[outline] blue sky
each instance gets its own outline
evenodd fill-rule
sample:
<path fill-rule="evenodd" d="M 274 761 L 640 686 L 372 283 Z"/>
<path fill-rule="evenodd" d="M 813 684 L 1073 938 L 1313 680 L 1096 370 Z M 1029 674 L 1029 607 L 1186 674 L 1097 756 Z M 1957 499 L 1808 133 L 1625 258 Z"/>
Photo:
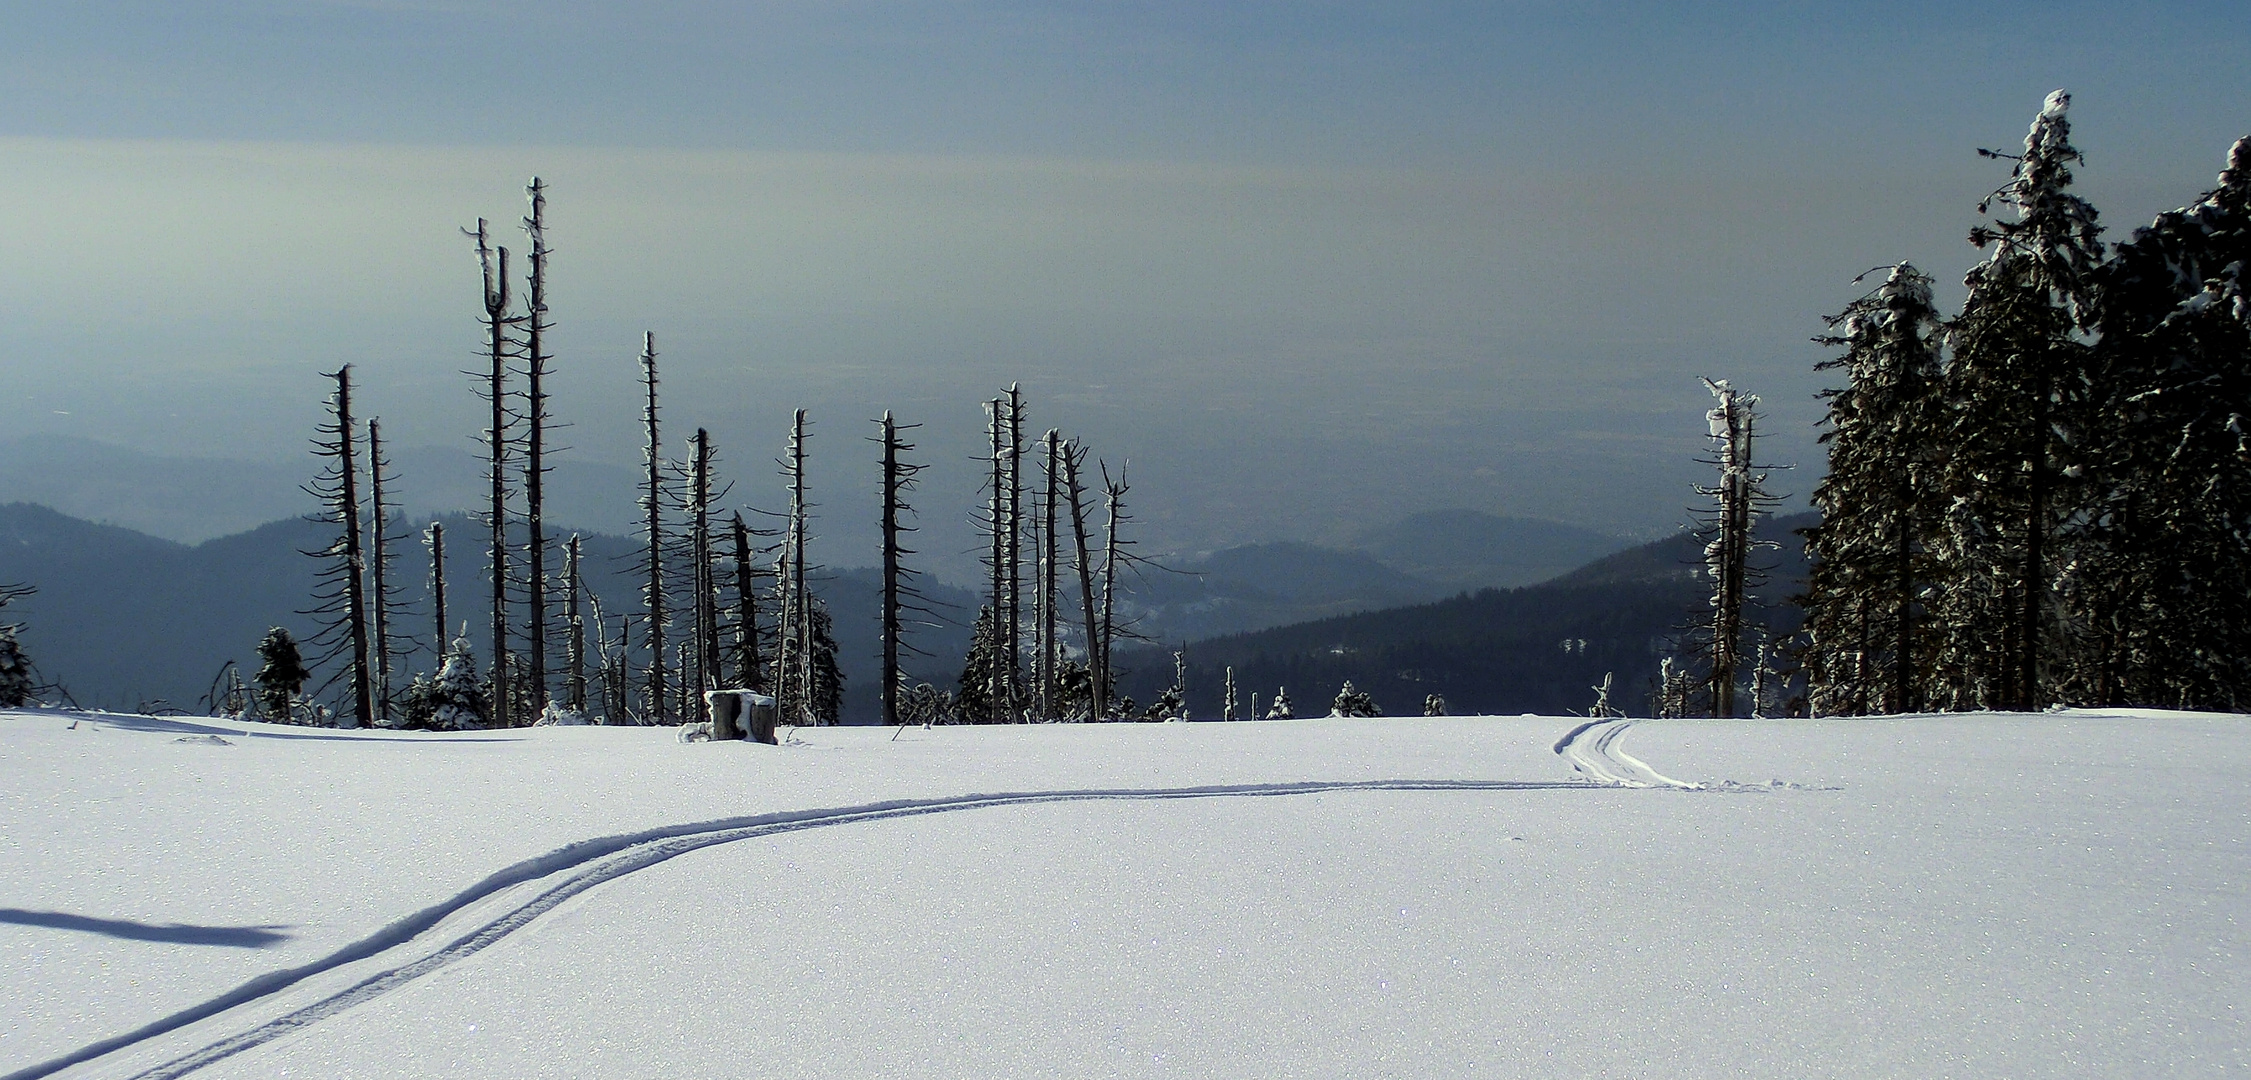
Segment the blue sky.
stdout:
<path fill-rule="evenodd" d="M 1974 148 L 2013 146 L 2048 89 L 2070 87 L 2081 180 L 2115 237 L 2208 186 L 2230 141 L 2251 131 L 2251 21 L 2226 5 L 926 4 L 375 3 L 0 4 L 0 402 L 0 424 L 188 453 L 268 458 L 300 454 L 322 401 L 318 372 L 351 360 L 395 440 L 463 445 L 479 421 L 461 369 L 474 359 L 474 267 L 456 229 L 482 215 L 512 225 L 534 171 L 552 183 L 559 408 L 589 460 L 632 459 L 631 356 L 643 328 L 657 331 L 679 424 L 706 424 L 761 474 L 792 406 L 812 408 L 835 452 L 821 459 L 840 545 L 858 544 L 866 419 L 888 408 L 920 421 L 935 468 L 925 514 L 945 534 L 966 511 L 981 400 L 1020 378 L 1039 425 L 1083 433 L 1107 458 L 1132 458 L 1154 544 L 1185 548 L 1289 536 L 1331 540 L 1411 511 L 1453 505 L 1649 532 L 1682 520 L 1705 408 L 1695 376 L 1729 377 L 1767 400 L 1774 458 L 1804 466 L 1782 487 L 1811 488 L 1819 316 L 1853 299 L 1855 273 L 1902 257 L 1958 281 L 1976 201 L 2005 177 Z"/>

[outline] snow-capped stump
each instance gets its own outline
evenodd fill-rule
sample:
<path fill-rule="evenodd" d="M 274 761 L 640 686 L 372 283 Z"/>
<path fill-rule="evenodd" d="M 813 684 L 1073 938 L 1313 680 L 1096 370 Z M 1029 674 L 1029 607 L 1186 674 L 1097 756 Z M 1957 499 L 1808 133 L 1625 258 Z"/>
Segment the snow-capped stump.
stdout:
<path fill-rule="evenodd" d="M 710 737 L 715 740 L 732 740 L 745 739 L 770 745 L 776 745 L 777 701 L 771 696 L 746 690 L 716 690 L 704 692 L 710 715 Z"/>

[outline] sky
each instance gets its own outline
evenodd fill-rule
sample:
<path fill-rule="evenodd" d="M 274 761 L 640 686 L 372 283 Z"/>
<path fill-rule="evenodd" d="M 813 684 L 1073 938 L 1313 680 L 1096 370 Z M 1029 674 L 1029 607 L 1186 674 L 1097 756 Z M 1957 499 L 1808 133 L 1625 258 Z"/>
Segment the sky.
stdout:
<path fill-rule="evenodd" d="M 1687 520 L 1704 440 L 1705 375 L 1761 396 L 1776 487 L 1802 500 L 1819 476 L 1820 319 L 1862 293 L 1857 274 L 1905 258 L 1953 284 L 1978 255 L 1963 238 L 2007 170 L 1975 149 L 2015 147 L 2048 90 L 2071 89 L 2081 189 L 2103 212 L 2112 238 L 2209 188 L 2231 141 L 2251 132 L 2251 22 L 2225 4 L 1886 5 L 695 3 L 397 2 L 0 4 L 0 423 L 12 434 L 81 436 L 167 454 L 306 464 L 332 371 L 345 362 L 394 446 L 469 447 L 480 428 L 476 262 L 461 229 L 485 217 L 519 253 L 526 180 L 548 182 L 555 406 L 570 457 L 627 466 L 640 455 L 636 352 L 655 333 L 672 453 L 695 426 L 710 429 L 742 502 L 780 506 L 773 466 L 793 408 L 812 414 L 811 478 L 834 564 L 874 562 L 875 416 L 918 423 L 925 547 L 947 566 L 969 549 L 985 400 L 1019 382 L 1033 433 L 1057 426 L 1132 478 L 1129 504 L 1148 550 L 1184 552 L 1287 537 L 1335 544 L 1419 510 L 1460 507 L 1656 536 Z"/>

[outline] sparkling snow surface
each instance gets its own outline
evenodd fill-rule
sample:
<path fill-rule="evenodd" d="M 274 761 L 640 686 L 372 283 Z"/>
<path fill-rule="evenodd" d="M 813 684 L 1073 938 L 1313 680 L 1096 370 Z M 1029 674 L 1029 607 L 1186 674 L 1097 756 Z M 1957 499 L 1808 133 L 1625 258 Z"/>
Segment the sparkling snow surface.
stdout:
<path fill-rule="evenodd" d="M 2163 713 L 1595 725 L 1566 718 L 1448 718 L 1201 724 L 806 730 L 785 746 L 679 743 L 668 729 L 561 728 L 444 735 L 313 731 L 224 721 L 26 713 L 0 714 L 0 1072 L 33 1075 L 66 1054 L 188 1012 L 274 970 L 316 967 L 296 984 L 54 1073 L 59 1076 L 348 1077 L 2241 1076 L 2251 1069 L 2251 719 Z M 323 969 L 324 959 L 373 937 L 360 958 Z M 972 792 L 1026 796 L 963 804 Z"/>

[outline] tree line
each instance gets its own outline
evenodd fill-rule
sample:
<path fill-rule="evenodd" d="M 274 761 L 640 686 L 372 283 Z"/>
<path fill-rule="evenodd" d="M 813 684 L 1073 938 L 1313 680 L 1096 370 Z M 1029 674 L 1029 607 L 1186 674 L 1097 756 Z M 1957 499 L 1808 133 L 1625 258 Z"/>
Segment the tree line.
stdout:
<path fill-rule="evenodd" d="M 1826 392 L 1828 472 L 1812 495 L 1823 521 L 1806 532 L 1813 563 L 1802 657 L 1810 710 L 1818 714 L 2135 705 L 2239 711 L 2251 706 L 2251 304 L 2251 137 L 2234 142 L 2215 187 L 2112 245 L 2102 244 L 2096 208 L 2074 193 L 2067 93 L 2047 97 L 2019 152 L 1979 151 L 2011 165 L 2008 180 L 1978 205 L 1988 219 L 1969 235 L 1988 254 L 1966 274 L 1967 298 L 1950 318 L 1935 307 L 1931 277 L 1904 262 L 1882 269 L 1882 283 L 1831 318 L 1822 341 L 1840 351 L 1820 366 L 1843 374 L 1844 385 Z"/>
<path fill-rule="evenodd" d="M 306 553 L 320 564 L 311 608 L 321 629 L 304 647 L 278 627 L 260 643 L 258 673 L 217 696 L 228 710 L 282 721 L 436 729 L 578 723 L 677 724 L 709 721 L 704 691 L 739 688 L 773 696 L 785 724 L 837 723 L 845 680 L 813 550 L 813 502 L 805 474 L 813 422 L 796 409 L 778 465 L 789 496 L 783 510 L 731 507 L 713 434 L 699 427 L 676 457 L 667 440 L 655 333 L 644 333 L 640 355 L 644 449 L 640 505 L 640 610 L 606 613 L 583 577 L 579 537 L 558 537 L 544 520 L 543 484 L 550 465 L 552 355 L 545 184 L 533 178 L 522 228 L 531 252 L 517 294 L 508 250 L 483 218 L 468 230 L 481 275 L 481 359 L 472 384 L 491 414 L 479 438 L 490 484 L 480 580 L 490 617 L 480 636 L 449 621 L 443 523 L 424 532 L 432 622 L 426 644 L 403 628 L 399 565 L 408 544 L 378 418 L 358 419 L 350 364 L 328 375 L 334 386 L 314 446 L 324 468 L 308 487 L 334 540 Z M 876 420 L 882 577 L 880 688 L 885 722 L 1006 722 L 1117 717 L 1111 643 L 1133 631 L 1115 616 L 1120 574 L 1144 564 L 1128 540 L 1127 478 L 1055 428 L 1027 440 L 1027 404 L 1018 385 L 986 402 L 990 448 L 976 523 L 989 542 L 985 601 L 973 617 L 973 644 L 953 688 L 907 683 L 904 661 L 919 656 L 914 630 L 961 615 L 925 597 L 912 561 L 918 462 L 907 425 L 888 412 Z M 428 669 L 405 671 L 416 655 Z"/>

